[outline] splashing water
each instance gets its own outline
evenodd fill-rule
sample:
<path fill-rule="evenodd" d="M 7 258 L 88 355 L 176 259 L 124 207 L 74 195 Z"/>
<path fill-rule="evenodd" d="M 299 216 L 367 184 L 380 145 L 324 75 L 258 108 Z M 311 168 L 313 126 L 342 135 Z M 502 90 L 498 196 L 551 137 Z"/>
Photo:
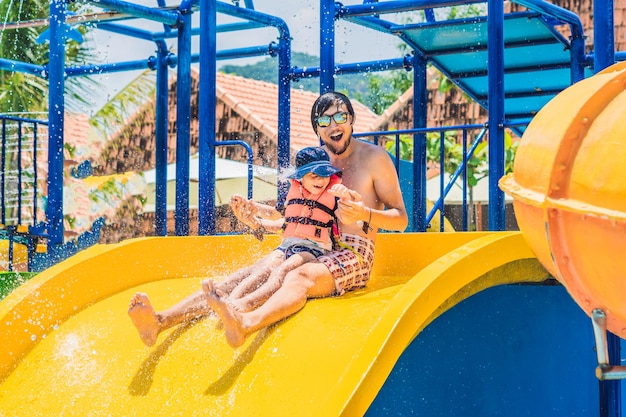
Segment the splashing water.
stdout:
<path fill-rule="evenodd" d="M 1 44 L 3 37 L 4 32 L 5 34 L 6 26 L 9 16 L 9 13 L 12 8 L 13 4 L 13 0 L 10 0 L 9 6 L 7 8 L 5 16 L 3 20 L 3 24 L 2 29 L 0 32 L 0 42 Z M 20 12 L 21 10 L 21 4 L 20 6 Z"/>
<path fill-rule="evenodd" d="M 104 371 L 97 361 L 97 353 L 93 347 L 93 341 L 88 337 L 74 333 L 70 333 L 58 341 L 54 355 L 56 361 L 63 366 L 61 370 L 64 377 L 64 382 L 68 385 L 74 386 L 79 385 L 97 385 L 102 378 Z"/>
<path fill-rule="evenodd" d="M 3 38 L 3 34 L 5 33 L 7 22 L 8 24 L 10 10 L 11 11 L 13 8 L 13 0 L 10 0 L 5 16 L 4 16 L 2 29 L 0 32 L 0 42 L 1 44 Z M 18 27 L 23 8 L 23 0 L 20 0 L 17 17 L 16 20 L 18 23 Z M 13 45 L 17 48 L 17 44 Z M 16 41 L 17 43 L 17 38 Z"/>

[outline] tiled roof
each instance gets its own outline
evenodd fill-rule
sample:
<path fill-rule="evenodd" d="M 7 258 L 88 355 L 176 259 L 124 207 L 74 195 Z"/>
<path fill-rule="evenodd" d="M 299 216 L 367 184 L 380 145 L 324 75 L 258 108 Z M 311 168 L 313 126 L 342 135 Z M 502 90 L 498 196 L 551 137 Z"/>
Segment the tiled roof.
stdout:
<path fill-rule="evenodd" d="M 374 130 L 381 130 L 383 125 L 387 124 L 393 117 L 397 113 L 406 107 L 407 105 L 412 104 L 414 94 L 414 90 L 412 86 L 411 86 L 391 105 L 386 109 L 383 112 L 376 120 L 373 126 Z"/>
<path fill-rule="evenodd" d="M 225 103 L 272 140 L 277 140 L 278 113 L 278 85 L 229 74 L 217 73 L 216 78 L 216 86 L 217 98 Z M 297 89 L 291 89 L 291 116 L 290 120 L 291 130 L 290 144 L 292 149 L 297 151 L 307 146 L 319 146 L 319 140 L 313 132 L 310 120 L 311 107 L 319 94 Z M 376 114 L 367 107 L 355 100 L 351 100 L 356 113 L 355 132 L 370 132 L 377 118 Z"/>

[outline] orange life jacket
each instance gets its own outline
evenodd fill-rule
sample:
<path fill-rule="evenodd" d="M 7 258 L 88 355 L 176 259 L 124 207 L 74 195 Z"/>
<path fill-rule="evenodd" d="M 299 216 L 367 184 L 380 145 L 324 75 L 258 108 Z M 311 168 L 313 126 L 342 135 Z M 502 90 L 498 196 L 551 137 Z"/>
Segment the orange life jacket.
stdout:
<path fill-rule="evenodd" d="M 334 213 L 337 203 L 337 198 L 331 194 L 326 190 L 320 195 L 313 198 L 305 198 L 303 194 L 308 194 L 299 181 L 292 180 L 291 185 L 286 198 L 285 219 L 282 235 L 284 237 L 296 237 L 303 238 L 322 243 L 333 243 L 335 238 L 338 234 L 337 221 Z M 341 180 L 334 175 L 329 186 Z"/>

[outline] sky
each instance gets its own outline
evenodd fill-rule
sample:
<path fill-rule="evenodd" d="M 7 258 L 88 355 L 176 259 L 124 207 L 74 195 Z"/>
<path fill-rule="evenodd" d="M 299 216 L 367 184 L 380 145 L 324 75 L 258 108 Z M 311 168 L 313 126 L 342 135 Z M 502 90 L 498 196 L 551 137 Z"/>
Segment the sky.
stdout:
<path fill-rule="evenodd" d="M 313 55 L 319 56 L 320 37 L 319 32 L 319 0 L 254 0 L 254 6 L 257 11 L 282 18 L 286 22 L 292 37 L 292 52 L 303 52 Z M 336 27 L 335 59 L 337 63 L 351 63 L 383 59 L 398 58 L 403 54 L 396 48 L 400 41 L 395 37 L 372 30 L 363 28 L 348 22 L 340 21 Z M 96 29 L 94 36 L 100 62 L 121 62 L 145 59 L 156 54 L 154 43 L 127 37 Z M 217 50 L 222 50 L 252 46 L 267 45 L 278 36 L 275 28 L 259 30 L 219 33 L 217 39 Z M 139 75 L 140 71 L 108 74 L 94 77 L 106 87 L 100 101 L 93 104 L 96 110 Z M 267 58 L 265 57 L 217 61 L 218 68 L 224 64 L 245 65 Z M 136 4 L 153 6 L 157 0 L 130 0 Z M 162 26 L 151 23 L 144 28 L 155 31 L 162 31 Z M 218 15 L 218 24 L 233 21 L 229 16 Z M 362 0 L 346 0 L 343 5 L 362 4 Z M 176 39 L 168 39 L 167 45 L 176 49 Z M 134 21 L 133 25 L 146 25 L 145 22 Z M 197 37 L 194 41 L 197 46 Z"/>

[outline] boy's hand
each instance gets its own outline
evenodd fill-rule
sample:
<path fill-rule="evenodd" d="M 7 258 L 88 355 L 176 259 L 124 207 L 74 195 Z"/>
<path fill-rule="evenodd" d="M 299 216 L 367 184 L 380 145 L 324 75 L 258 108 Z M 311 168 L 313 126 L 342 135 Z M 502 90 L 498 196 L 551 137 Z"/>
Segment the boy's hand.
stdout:
<path fill-rule="evenodd" d="M 358 201 L 362 201 L 362 196 L 357 192 L 347 188 L 342 184 L 335 184 L 327 191 L 331 194 L 338 197 L 343 200 Z"/>
<path fill-rule="evenodd" d="M 362 218 L 367 215 L 367 211 L 363 204 L 362 196 L 357 192 L 346 187 L 342 184 L 335 184 L 328 190 L 332 195 L 339 196 L 338 207 L 335 213 L 341 222 L 345 224 L 357 223 L 362 222 Z"/>
<path fill-rule="evenodd" d="M 261 225 L 259 219 L 255 216 L 258 210 L 256 206 L 253 201 L 245 199 L 245 198 L 238 194 L 234 194 L 231 198 L 230 202 L 230 206 L 238 220 L 244 224 L 252 229 L 258 229 Z"/>

